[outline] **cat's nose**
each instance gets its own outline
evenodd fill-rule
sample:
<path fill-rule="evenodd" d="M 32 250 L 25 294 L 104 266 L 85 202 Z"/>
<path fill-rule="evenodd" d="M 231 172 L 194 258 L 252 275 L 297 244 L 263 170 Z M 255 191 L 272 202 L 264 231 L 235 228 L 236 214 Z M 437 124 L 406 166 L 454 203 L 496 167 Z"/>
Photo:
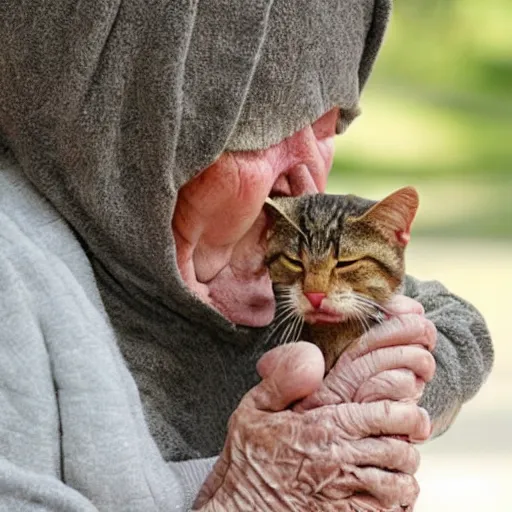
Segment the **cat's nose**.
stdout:
<path fill-rule="evenodd" d="M 309 292 L 304 294 L 308 300 L 315 309 L 319 307 L 326 296 L 326 294 L 322 292 Z"/>

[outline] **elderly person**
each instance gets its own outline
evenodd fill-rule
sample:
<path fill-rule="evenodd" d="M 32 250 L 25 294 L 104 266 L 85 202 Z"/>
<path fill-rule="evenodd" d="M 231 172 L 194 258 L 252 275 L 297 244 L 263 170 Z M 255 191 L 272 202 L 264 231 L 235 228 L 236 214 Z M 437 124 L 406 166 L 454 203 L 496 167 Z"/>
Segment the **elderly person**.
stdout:
<path fill-rule="evenodd" d="M 406 294 L 389 305 L 394 317 L 373 331 L 323 381 L 323 360 L 317 348 L 304 342 L 271 350 L 265 343 L 275 304 L 263 257 L 266 220 L 261 208 L 268 194 L 296 195 L 324 190 L 333 155 L 333 137 L 349 124 L 378 49 L 390 9 L 387 0 L 275 1 L 89 0 L 24 1 L 5 0 L 0 5 L 0 510 L 58 511 L 255 510 L 409 510 L 415 502 L 418 455 L 413 443 L 447 429 L 463 402 L 477 391 L 491 367 L 492 350 L 484 323 L 475 310 L 437 284 L 407 280 Z"/>

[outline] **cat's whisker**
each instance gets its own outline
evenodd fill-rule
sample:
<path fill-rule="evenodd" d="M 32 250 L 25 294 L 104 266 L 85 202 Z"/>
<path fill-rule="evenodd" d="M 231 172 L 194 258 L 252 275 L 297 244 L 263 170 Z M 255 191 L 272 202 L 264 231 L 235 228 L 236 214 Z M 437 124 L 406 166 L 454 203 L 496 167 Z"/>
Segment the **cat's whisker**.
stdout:
<path fill-rule="evenodd" d="M 285 325 L 288 318 L 287 318 L 275 325 L 269 333 L 267 337 L 267 343 L 270 342 L 273 337 L 280 332 L 282 326 Z"/>
<path fill-rule="evenodd" d="M 345 292 L 335 295 L 338 301 L 348 300 L 353 311 L 353 318 L 365 331 L 371 328 L 369 321 L 375 313 L 376 308 L 374 303 L 369 300 L 365 300 L 365 297 L 359 295 L 352 292 Z"/>
<path fill-rule="evenodd" d="M 288 313 L 293 312 L 294 312 L 295 307 L 294 309 L 293 305 L 289 305 L 288 307 L 284 308 L 275 315 L 273 322 L 274 323 L 278 322 L 284 318 Z"/>
<path fill-rule="evenodd" d="M 303 317 L 301 315 L 297 315 L 293 322 L 293 326 L 289 337 L 288 342 L 293 342 L 291 343 L 298 341 L 298 336 L 300 335 L 304 321 Z"/>
<path fill-rule="evenodd" d="M 368 317 L 365 313 L 361 313 L 361 318 L 365 331 L 369 331 L 371 327 L 370 323 L 369 322 Z"/>
<path fill-rule="evenodd" d="M 275 296 L 280 300 L 289 300 L 293 297 L 292 296 L 291 290 L 274 290 Z"/>
<path fill-rule="evenodd" d="M 279 332 L 279 329 L 283 323 L 281 321 L 280 323 L 272 327 L 272 328 L 268 334 L 265 341 L 266 344 L 270 343 L 275 334 Z"/>
<path fill-rule="evenodd" d="M 384 323 L 385 319 L 384 315 L 381 312 L 377 312 L 371 315 L 371 319 L 378 324 L 381 325 Z"/>
<path fill-rule="evenodd" d="M 277 303 L 277 310 L 279 310 L 285 307 L 288 307 L 294 304 L 294 301 L 292 296 L 282 296 L 277 295 L 276 297 Z"/>
<path fill-rule="evenodd" d="M 289 338 L 293 333 L 293 326 L 295 322 L 296 318 L 294 318 L 293 321 L 289 322 L 284 331 L 280 339 L 279 345 L 283 345 L 287 343 Z"/>
<path fill-rule="evenodd" d="M 295 317 L 293 320 L 288 323 L 281 336 L 278 345 L 280 346 L 286 344 L 289 338 L 292 331 L 293 322 L 295 321 Z"/>
<path fill-rule="evenodd" d="M 358 320 L 362 328 L 366 331 L 370 330 L 370 326 L 367 319 L 368 312 L 365 308 L 364 310 L 361 305 L 356 303 L 354 306 L 354 311 L 356 319 Z"/>
<path fill-rule="evenodd" d="M 379 312 L 372 303 L 365 301 L 356 301 L 355 305 L 364 317 L 365 325 L 367 331 L 371 328 L 370 320 L 374 320 L 378 317 L 376 316 Z"/>
<path fill-rule="evenodd" d="M 367 304 L 372 306 L 376 309 L 388 315 L 391 315 L 391 312 L 386 308 L 380 304 L 373 300 L 369 298 L 359 294 L 354 294 L 354 298 L 358 301 L 367 303 Z"/>
<path fill-rule="evenodd" d="M 292 287 L 289 285 L 287 285 L 276 283 L 277 284 L 273 284 L 273 288 L 276 293 L 291 293 L 292 291 Z"/>
<path fill-rule="evenodd" d="M 302 316 L 297 315 L 296 319 L 293 322 L 293 326 L 290 337 L 289 341 L 294 342 L 298 341 L 300 333 L 301 332 L 304 320 Z"/>
<path fill-rule="evenodd" d="M 287 304 L 289 304 L 293 302 L 293 296 L 290 291 L 284 292 L 277 292 L 275 291 L 276 302 L 277 306 L 278 309 L 282 307 Z"/>
<path fill-rule="evenodd" d="M 293 301 L 293 297 L 292 299 L 291 295 L 278 294 L 276 295 L 277 305 L 277 309 L 279 309 L 288 304 L 291 304 Z"/>
<path fill-rule="evenodd" d="M 375 306 L 372 302 L 366 301 L 362 301 L 356 298 L 355 303 L 360 309 L 367 312 L 371 312 L 375 310 Z"/>
<path fill-rule="evenodd" d="M 302 334 L 304 326 L 305 320 L 303 316 L 301 316 L 300 319 L 299 327 L 299 331 L 297 335 L 298 336 L 300 336 Z"/>
<path fill-rule="evenodd" d="M 283 310 L 289 309 L 292 305 L 293 307 L 293 303 L 291 300 L 287 299 L 279 299 L 278 305 L 276 309 L 277 312 L 281 312 Z"/>
<path fill-rule="evenodd" d="M 359 296 L 355 296 L 356 302 L 360 304 L 364 304 L 367 307 L 372 308 L 367 313 L 367 317 L 371 319 L 377 323 L 381 324 L 384 322 L 386 313 L 388 315 L 390 314 L 388 310 L 379 304 L 369 299 Z"/>
<path fill-rule="evenodd" d="M 382 306 L 373 300 L 369 298 L 359 294 L 353 294 L 354 299 L 358 302 L 367 304 L 379 309 L 383 308 L 383 306 Z"/>
<path fill-rule="evenodd" d="M 273 335 L 286 322 L 292 317 L 297 315 L 295 302 L 292 289 L 288 286 L 281 286 L 274 289 L 277 301 L 277 305 L 276 314 L 274 320 L 275 325 L 269 336 Z"/>
<path fill-rule="evenodd" d="M 356 302 L 360 307 L 364 307 L 365 317 L 369 324 L 369 319 L 376 323 L 380 325 L 384 323 L 385 319 L 385 315 L 390 313 L 384 313 L 386 309 L 370 299 L 366 300 L 361 300 L 360 301 L 361 297 L 356 298 Z"/>
<path fill-rule="evenodd" d="M 280 313 L 282 310 L 286 310 L 290 309 L 295 308 L 295 301 L 291 300 L 282 301 L 281 305 L 276 311 Z"/>
<path fill-rule="evenodd" d="M 365 329 L 365 327 L 362 321 L 362 318 L 360 313 L 359 312 L 355 312 L 354 315 L 353 320 L 357 322 L 361 327 L 364 331 Z"/>
<path fill-rule="evenodd" d="M 291 308 L 286 311 L 283 313 L 288 313 L 283 315 L 272 329 L 268 335 L 267 338 L 267 343 L 269 342 L 271 337 L 290 319 L 296 316 L 296 312 L 292 309 Z"/>

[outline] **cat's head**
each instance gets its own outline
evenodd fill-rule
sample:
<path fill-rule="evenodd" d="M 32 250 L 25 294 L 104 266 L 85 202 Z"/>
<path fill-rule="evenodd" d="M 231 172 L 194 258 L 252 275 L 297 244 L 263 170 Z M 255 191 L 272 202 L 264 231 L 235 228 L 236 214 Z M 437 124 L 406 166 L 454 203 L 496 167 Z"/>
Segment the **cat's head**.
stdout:
<path fill-rule="evenodd" d="M 418 207 L 418 194 L 414 188 L 406 186 L 378 202 L 372 201 L 351 195 L 329 195 L 321 194 L 297 197 L 281 197 L 267 200 L 266 210 L 274 222 L 268 233 L 267 265 L 279 299 L 286 302 L 287 306 L 309 323 L 337 323 L 369 316 L 376 311 L 375 304 L 382 305 L 390 298 L 404 278 L 404 250 L 409 240 L 411 226 Z"/>

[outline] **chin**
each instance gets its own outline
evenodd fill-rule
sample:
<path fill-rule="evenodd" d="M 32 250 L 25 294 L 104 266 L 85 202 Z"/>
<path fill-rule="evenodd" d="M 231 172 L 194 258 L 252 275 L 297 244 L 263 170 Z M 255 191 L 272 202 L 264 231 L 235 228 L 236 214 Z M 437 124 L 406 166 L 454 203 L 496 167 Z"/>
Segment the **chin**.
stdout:
<path fill-rule="evenodd" d="M 274 318 L 275 312 L 275 301 L 272 295 L 272 299 L 268 298 L 263 304 L 260 299 L 257 304 L 247 305 L 244 312 L 240 311 L 229 320 L 239 325 L 250 327 L 259 327 L 259 328 L 268 326 Z"/>

